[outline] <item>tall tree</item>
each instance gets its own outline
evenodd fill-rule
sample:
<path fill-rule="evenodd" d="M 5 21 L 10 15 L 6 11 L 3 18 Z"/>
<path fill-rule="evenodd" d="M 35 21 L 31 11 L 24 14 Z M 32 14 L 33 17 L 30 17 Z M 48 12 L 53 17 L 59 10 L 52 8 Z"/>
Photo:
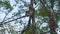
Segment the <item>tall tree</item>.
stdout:
<path fill-rule="evenodd" d="M 30 9 L 32 13 L 31 17 L 32 19 L 32 34 L 36 34 L 36 29 L 35 26 L 36 28 L 35 24 L 36 26 L 35 22 L 35 18 L 34 14 L 35 10 L 33 4 L 34 0 L 30 0 L 30 5 L 31 3 Z"/>

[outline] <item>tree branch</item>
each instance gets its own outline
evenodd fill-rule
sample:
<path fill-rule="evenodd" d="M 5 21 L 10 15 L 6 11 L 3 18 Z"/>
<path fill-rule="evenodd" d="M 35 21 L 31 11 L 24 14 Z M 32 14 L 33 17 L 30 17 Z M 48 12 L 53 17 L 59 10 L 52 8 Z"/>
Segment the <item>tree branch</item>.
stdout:
<path fill-rule="evenodd" d="M 40 0 L 40 1 L 45 8 L 45 6 L 46 0 Z"/>
<path fill-rule="evenodd" d="M 21 18 L 25 17 L 27 16 L 23 16 L 21 17 L 20 17 L 16 19 L 11 20 L 4 23 L 5 24 L 9 22 L 11 22 Z"/>
<path fill-rule="evenodd" d="M 24 16 L 11 20 L 8 21 L 3 23 L 4 22 L 0 22 L 0 25 L 6 24 L 13 21 L 17 20 L 21 18 L 27 17 L 28 16 Z"/>
<path fill-rule="evenodd" d="M 4 18 L 2 22 L 4 22 L 6 17 L 9 13 L 7 13 Z"/>
<path fill-rule="evenodd" d="M 13 16 L 12 17 L 5 20 L 6 21 L 13 18 L 14 16 L 15 18 L 15 15 Z"/>

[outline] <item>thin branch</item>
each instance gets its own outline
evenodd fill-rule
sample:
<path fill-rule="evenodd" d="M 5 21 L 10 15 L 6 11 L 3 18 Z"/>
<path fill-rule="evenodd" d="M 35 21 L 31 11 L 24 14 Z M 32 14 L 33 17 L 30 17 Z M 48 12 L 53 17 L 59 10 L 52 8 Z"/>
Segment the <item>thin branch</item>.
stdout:
<path fill-rule="evenodd" d="M 33 8 L 36 8 L 38 5 L 39 7 L 39 2 L 36 6 L 36 7 Z"/>
<path fill-rule="evenodd" d="M 21 18 L 27 17 L 29 16 L 24 16 L 11 20 L 8 21 L 3 23 L 4 22 L 0 22 L 0 26 L 4 24 L 6 24 L 13 21 L 17 20 Z"/>
<path fill-rule="evenodd" d="M 4 18 L 2 22 L 4 22 L 6 17 L 9 13 L 7 13 Z"/>
<path fill-rule="evenodd" d="M 6 17 L 9 13 L 7 13 L 4 18 L 2 22 L 0 22 L 0 26 L 2 26 L 4 22 Z"/>
<path fill-rule="evenodd" d="M 40 1 L 45 8 L 45 0 L 40 0 Z"/>
<path fill-rule="evenodd" d="M 3 23 L 3 24 L 7 24 L 8 23 L 19 19 L 22 18 L 26 17 L 27 16 L 23 16 L 18 18 L 8 21 Z"/>
<path fill-rule="evenodd" d="M 14 16 L 15 18 L 15 15 L 13 16 L 12 17 L 5 20 L 6 21 L 13 18 Z"/>

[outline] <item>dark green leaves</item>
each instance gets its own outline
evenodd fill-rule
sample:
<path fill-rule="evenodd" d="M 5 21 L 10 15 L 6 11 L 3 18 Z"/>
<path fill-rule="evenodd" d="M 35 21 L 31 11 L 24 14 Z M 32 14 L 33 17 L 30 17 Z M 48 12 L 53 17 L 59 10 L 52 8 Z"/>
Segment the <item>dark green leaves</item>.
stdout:
<path fill-rule="evenodd" d="M 0 6 L 3 6 L 7 8 L 5 9 L 9 9 L 12 10 L 13 9 L 10 4 L 9 1 L 3 1 L 5 2 L 0 1 Z"/>
<path fill-rule="evenodd" d="M 49 8 L 43 7 L 38 11 L 37 12 L 36 14 L 40 16 L 46 16 L 50 14 L 51 13 L 50 10 L 47 9 Z"/>

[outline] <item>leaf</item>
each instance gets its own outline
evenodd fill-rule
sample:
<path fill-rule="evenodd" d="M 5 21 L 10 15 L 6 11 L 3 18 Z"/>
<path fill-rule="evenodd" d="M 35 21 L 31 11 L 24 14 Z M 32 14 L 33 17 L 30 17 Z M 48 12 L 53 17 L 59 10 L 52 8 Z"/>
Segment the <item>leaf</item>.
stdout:
<path fill-rule="evenodd" d="M 0 5 L 4 4 L 2 3 L 4 2 L 0 1 Z"/>
<path fill-rule="evenodd" d="M 23 33 L 28 34 L 32 34 L 33 33 L 33 29 L 35 29 L 36 31 L 37 26 L 35 25 L 30 25 L 32 26 Z"/>
<path fill-rule="evenodd" d="M 23 33 L 27 34 L 31 34 L 32 31 L 30 27 L 29 29 L 28 29 Z"/>
<path fill-rule="evenodd" d="M 9 1 L 5 1 L 4 4 L 7 10 L 8 9 L 13 9 L 10 4 Z"/>
<path fill-rule="evenodd" d="M 26 29 L 25 34 L 31 34 L 31 30 L 27 30 Z"/>
<path fill-rule="evenodd" d="M 6 7 L 6 9 L 8 9 L 12 10 L 13 8 L 13 6 L 12 8 L 9 2 L 10 1 L 3 1 L 5 2 L 0 1 L 0 5 Z"/>
<path fill-rule="evenodd" d="M 50 0 L 50 3 L 53 4 L 54 2 L 54 0 Z"/>
<path fill-rule="evenodd" d="M 49 11 L 46 7 L 42 7 L 38 12 L 37 14 L 36 12 L 37 15 L 42 16 L 47 16 L 51 13 L 50 10 Z"/>

